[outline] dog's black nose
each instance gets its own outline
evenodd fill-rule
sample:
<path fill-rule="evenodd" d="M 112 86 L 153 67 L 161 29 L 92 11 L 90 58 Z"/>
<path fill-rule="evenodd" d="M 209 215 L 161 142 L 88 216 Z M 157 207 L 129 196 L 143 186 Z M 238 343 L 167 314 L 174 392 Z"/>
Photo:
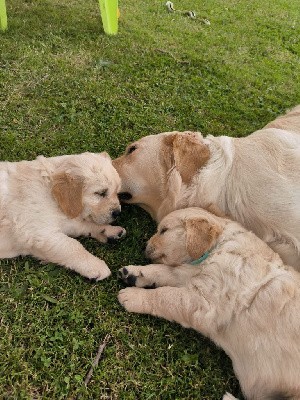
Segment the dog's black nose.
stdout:
<path fill-rule="evenodd" d="M 114 220 L 115 219 L 121 214 L 121 213 L 120 209 L 114 209 L 111 214 Z"/>
<path fill-rule="evenodd" d="M 122 192 L 118 194 L 118 197 L 120 201 L 124 201 L 132 199 L 132 195 L 128 192 Z"/>

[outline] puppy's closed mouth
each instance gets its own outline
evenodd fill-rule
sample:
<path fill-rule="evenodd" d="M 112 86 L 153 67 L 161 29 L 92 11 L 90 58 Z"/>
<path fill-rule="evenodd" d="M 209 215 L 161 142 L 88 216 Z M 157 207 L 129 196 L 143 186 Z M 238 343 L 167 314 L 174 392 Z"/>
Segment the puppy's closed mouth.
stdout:
<path fill-rule="evenodd" d="M 146 252 L 148 251 L 146 249 L 145 255 L 147 259 L 154 263 L 163 263 L 163 259 L 165 256 L 165 254 L 158 254 Z"/>
<path fill-rule="evenodd" d="M 118 194 L 118 197 L 120 201 L 127 201 L 132 199 L 132 195 L 128 192 L 122 192 Z"/>

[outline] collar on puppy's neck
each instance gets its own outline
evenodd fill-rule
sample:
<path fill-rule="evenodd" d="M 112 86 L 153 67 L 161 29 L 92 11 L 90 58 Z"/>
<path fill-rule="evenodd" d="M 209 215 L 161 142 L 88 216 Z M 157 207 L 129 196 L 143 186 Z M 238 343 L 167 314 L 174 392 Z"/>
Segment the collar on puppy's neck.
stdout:
<path fill-rule="evenodd" d="M 198 265 L 202 263 L 203 261 L 207 259 L 211 252 L 211 250 L 210 250 L 206 252 L 201 256 L 201 257 L 191 262 L 190 265 Z"/>
<path fill-rule="evenodd" d="M 218 248 L 218 244 L 215 244 L 212 248 L 205 252 L 202 256 L 195 260 L 189 263 L 191 265 L 198 265 L 200 264 L 207 259 L 212 252 L 212 251 L 216 249 L 217 246 Z"/>

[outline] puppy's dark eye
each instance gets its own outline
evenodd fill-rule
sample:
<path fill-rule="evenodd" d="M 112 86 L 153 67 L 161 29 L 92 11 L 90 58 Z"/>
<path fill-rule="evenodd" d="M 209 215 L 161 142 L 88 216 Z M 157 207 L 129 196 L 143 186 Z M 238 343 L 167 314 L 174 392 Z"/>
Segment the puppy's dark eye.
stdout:
<path fill-rule="evenodd" d="M 135 151 L 137 147 L 134 145 L 132 145 L 132 147 L 131 145 L 127 151 L 127 154 L 130 154 Z"/>
<path fill-rule="evenodd" d="M 107 194 L 108 190 L 106 189 L 104 190 L 95 192 L 94 194 L 100 197 L 104 197 L 103 198 L 107 196 Z"/>
<path fill-rule="evenodd" d="M 159 235 L 162 235 L 169 229 L 165 227 L 161 229 L 159 233 L 161 234 Z"/>

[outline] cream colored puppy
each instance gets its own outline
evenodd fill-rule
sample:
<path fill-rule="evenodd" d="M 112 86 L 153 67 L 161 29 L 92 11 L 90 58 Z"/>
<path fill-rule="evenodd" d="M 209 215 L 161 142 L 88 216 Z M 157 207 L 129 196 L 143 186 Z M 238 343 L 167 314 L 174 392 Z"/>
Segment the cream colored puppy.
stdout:
<path fill-rule="evenodd" d="M 300 105 L 284 116 L 278 118 L 262 129 L 244 138 L 214 137 L 210 135 L 205 138 L 200 133 L 184 132 L 170 132 L 148 136 L 128 146 L 124 155 L 112 162 L 119 173 L 122 180 L 121 200 L 140 205 L 158 222 L 172 210 L 195 206 L 206 208 L 210 204 L 214 204 L 227 215 L 236 220 L 255 233 L 281 255 L 285 262 L 300 270 Z"/>
<path fill-rule="evenodd" d="M 48 158 L 40 156 L 35 161 L 7 162 L 0 162 L 0 258 L 9 258 L 21 255 L 31 255 L 42 260 L 59 264 L 71 269 L 88 278 L 99 280 L 103 279 L 110 275 L 110 271 L 106 263 L 88 252 L 79 242 L 71 237 L 90 236 L 104 243 L 111 239 L 118 239 L 126 233 L 122 227 L 109 225 L 120 213 L 120 206 L 118 198 L 118 193 L 121 185 L 119 176 L 111 164 L 111 160 L 107 153 L 94 154 L 89 152 L 78 155 L 70 155 Z"/>
<path fill-rule="evenodd" d="M 148 241 L 146 253 L 154 262 L 168 265 L 154 264 L 146 266 L 128 266 L 121 269 L 120 274 L 128 284 L 138 286 L 121 290 L 118 297 L 121 304 L 130 312 L 145 313 L 175 321 L 185 327 L 192 328 L 213 340 L 218 346 L 222 347 L 232 360 L 234 369 L 246 399 L 261 399 L 275 400 L 300 399 L 300 274 L 290 267 L 284 265 L 280 257 L 259 238 L 236 222 L 216 216 L 199 208 L 188 208 L 172 212 L 160 222 L 157 233 Z"/>

